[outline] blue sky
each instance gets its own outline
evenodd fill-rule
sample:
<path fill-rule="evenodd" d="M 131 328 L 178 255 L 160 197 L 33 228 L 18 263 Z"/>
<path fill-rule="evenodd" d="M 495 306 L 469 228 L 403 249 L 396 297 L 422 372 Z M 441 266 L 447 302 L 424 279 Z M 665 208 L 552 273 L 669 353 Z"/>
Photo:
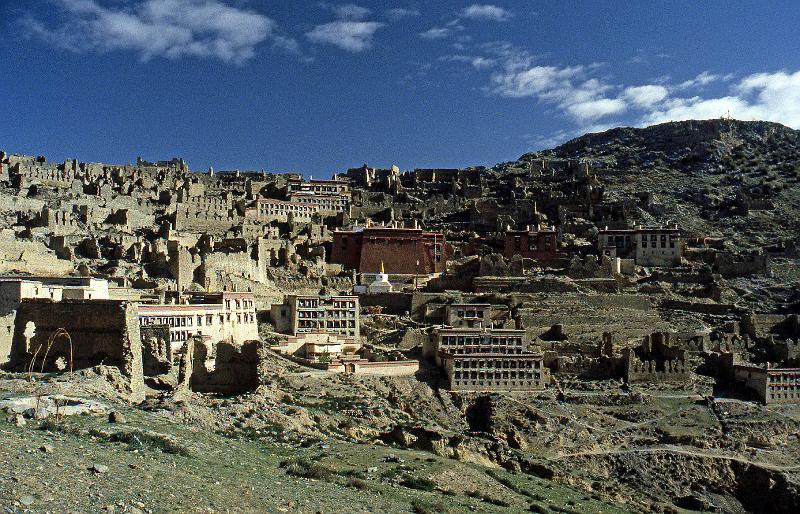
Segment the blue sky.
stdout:
<path fill-rule="evenodd" d="M 727 112 L 739 119 L 769 119 L 800 129 L 800 1 L 622 1 L 514 0 L 480 3 L 447 0 L 348 3 L 246 0 L 0 0 L 0 109 L 0 148 L 14 153 L 42 154 L 55 161 L 72 156 L 83 161 L 129 163 L 137 159 L 186 158 L 193 169 L 263 169 L 276 172 L 297 171 L 320 177 L 358 165 L 414 167 L 488 165 L 517 158 L 524 152 L 557 144 L 582 133 L 620 125 L 642 126 L 669 120 L 719 117 Z"/>

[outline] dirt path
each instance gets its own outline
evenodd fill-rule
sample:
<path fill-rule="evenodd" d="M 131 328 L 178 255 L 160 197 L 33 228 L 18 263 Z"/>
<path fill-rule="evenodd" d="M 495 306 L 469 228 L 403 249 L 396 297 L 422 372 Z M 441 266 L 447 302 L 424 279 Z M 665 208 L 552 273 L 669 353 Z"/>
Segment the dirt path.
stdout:
<path fill-rule="evenodd" d="M 716 459 L 722 459 L 730 461 L 735 461 L 744 464 L 757 466 L 769 470 L 781 472 L 785 472 L 800 471 L 800 464 L 782 466 L 764 462 L 759 462 L 737 456 L 723 455 L 718 453 L 706 452 L 698 450 L 690 450 L 670 445 L 660 445 L 652 447 L 642 448 L 614 449 L 591 450 L 564 454 L 558 456 L 550 457 L 549 460 L 554 461 L 584 456 L 609 455 L 621 455 L 637 453 L 668 453 L 693 457 Z"/>

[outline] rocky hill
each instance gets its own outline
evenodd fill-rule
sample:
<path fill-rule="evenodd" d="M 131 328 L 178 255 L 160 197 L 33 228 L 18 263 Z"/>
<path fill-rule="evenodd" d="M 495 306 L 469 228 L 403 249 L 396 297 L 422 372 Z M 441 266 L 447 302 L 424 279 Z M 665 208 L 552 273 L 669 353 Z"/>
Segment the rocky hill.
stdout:
<path fill-rule="evenodd" d="M 800 230 L 800 132 L 776 123 L 718 119 L 714 120 L 673 122 L 642 128 L 616 128 L 600 133 L 586 134 L 553 149 L 523 155 L 516 164 L 520 166 L 542 159 L 579 159 L 591 162 L 591 170 L 601 179 L 610 197 L 646 193 L 653 193 L 652 216 L 678 221 L 689 234 L 726 237 L 747 246 L 762 246 L 784 240 L 796 241 Z"/>
<path fill-rule="evenodd" d="M 644 128 L 616 128 L 603 132 L 583 135 L 553 149 L 542 152 L 525 154 L 520 160 L 538 158 L 543 155 L 562 158 L 583 158 L 612 161 L 621 168 L 663 165 L 695 172 L 700 171 L 715 173 L 730 171 L 745 171 L 750 168 L 761 168 L 765 171 L 784 171 L 791 175 L 800 168 L 800 132 L 776 123 L 761 121 L 745 121 L 716 119 L 665 123 Z"/>

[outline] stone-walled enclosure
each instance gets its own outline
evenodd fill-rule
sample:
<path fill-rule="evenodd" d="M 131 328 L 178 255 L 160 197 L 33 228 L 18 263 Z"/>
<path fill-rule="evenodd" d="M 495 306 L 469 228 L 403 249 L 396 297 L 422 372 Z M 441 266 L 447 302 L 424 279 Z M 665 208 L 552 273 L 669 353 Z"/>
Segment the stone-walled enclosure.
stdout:
<path fill-rule="evenodd" d="M 135 403 L 144 399 L 142 346 L 136 305 L 124 301 L 110 300 L 65 300 L 57 303 L 46 300 L 23 300 L 17 311 L 10 365 L 15 369 L 52 370 L 65 370 L 71 365 L 73 369 L 81 369 L 103 364 L 118 367 L 128 382 L 130 400 Z M 60 336 L 50 339 L 60 329 L 65 330 L 69 337 Z"/>

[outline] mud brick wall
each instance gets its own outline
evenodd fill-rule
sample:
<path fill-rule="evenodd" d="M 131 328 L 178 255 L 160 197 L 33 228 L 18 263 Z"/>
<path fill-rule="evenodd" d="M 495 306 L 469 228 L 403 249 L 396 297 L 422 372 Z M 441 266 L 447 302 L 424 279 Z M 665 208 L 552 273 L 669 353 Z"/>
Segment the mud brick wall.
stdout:
<path fill-rule="evenodd" d="M 623 357 L 625 368 L 625 381 L 628 383 L 651 383 L 655 384 L 664 383 L 685 383 L 690 380 L 690 372 L 685 360 L 677 359 L 658 361 L 649 360 L 644 362 L 636 357 L 629 348 L 625 353 Z"/>
<path fill-rule="evenodd" d="M 717 252 L 714 259 L 714 269 L 724 277 L 736 277 L 761 274 L 765 274 L 769 269 L 769 257 L 765 255 L 754 254 L 750 255 L 744 254 L 737 254 L 729 252 Z"/>
<path fill-rule="evenodd" d="M 741 323 L 741 333 L 756 338 L 765 337 L 772 334 L 788 337 L 795 337 L 800 336 L 800 317 L 797 315 L 786 316 L 781 314 L 766 314 L 748 313 L 743 316 Z"/>
<path fill-rule="evenodd" d="M 402 315 L 403 313 L 411 311 L 412 297 L 411 293 L 393 292 L 391 293 L 380 293 L 359 295 L 359 300 L 361 307 L 380 306 L 384 314 L 391 314 Z"/>
<path fill-rule="evenodd" d="M 517 314 L 528 337 L 534 340 L 551 329 L 553 325 L 559 324 L 563 326 L 563 331 L 571 342 L 599 342 L 603 333 L 612 329 L 623 340 L 642 337 L 656 331 L 669 329 L 669 324 L 662 319 L 646 296 L 621 294 L 613 295 L 603 295 L 563 294 L 561 295 L 540 295 L 514 296 L 522 303 L 517 310 Z"/>
<path fill-rule="evenodd" d="M 198 392 L 228 394 L 237 394 L 253 390 L 261 384 L 261 377 L 266 376 L 261 368 L 264 354 L 267 350 L 260 341 L 250 341 L 241 346 L 224 343 L 217 344 L 213 370 L 205 366 L 208 358 L 208 349 L 205 344 L 193 340 L 186 352 L 192 352 L 190 378 L 189 383 L 192 390 Z"/>
<path fill-rule="evenodd" d="M 173 357 L 172 344 L 170 340 L 169 326 L 165 325 L 140 326 L 143 351 L 143 371 L 146 376 L 154 376 L 169 373 L 173 365 Z"/>
<path fill-rule="evenodd" d="M 12 348 L 12 360 L 17 368 L 27 366 L 36 354 L 35 369 L 56 370 L 59 356 L 69 362 L 70 346 L 65 337 L 58 337 L 47 352 L 48 339 L 59 328 L 65 329 L 71 337 L 73 369 L 81 369 L 101 364 L 117 366 L 128 381 L 131 402 L 144 400 L 142 349 L 137 308 L 135 304 L 116 300 L 66 300 L 59 302 L 36 299 L 26 299 L 20 303 L 15 321 Z"/>

